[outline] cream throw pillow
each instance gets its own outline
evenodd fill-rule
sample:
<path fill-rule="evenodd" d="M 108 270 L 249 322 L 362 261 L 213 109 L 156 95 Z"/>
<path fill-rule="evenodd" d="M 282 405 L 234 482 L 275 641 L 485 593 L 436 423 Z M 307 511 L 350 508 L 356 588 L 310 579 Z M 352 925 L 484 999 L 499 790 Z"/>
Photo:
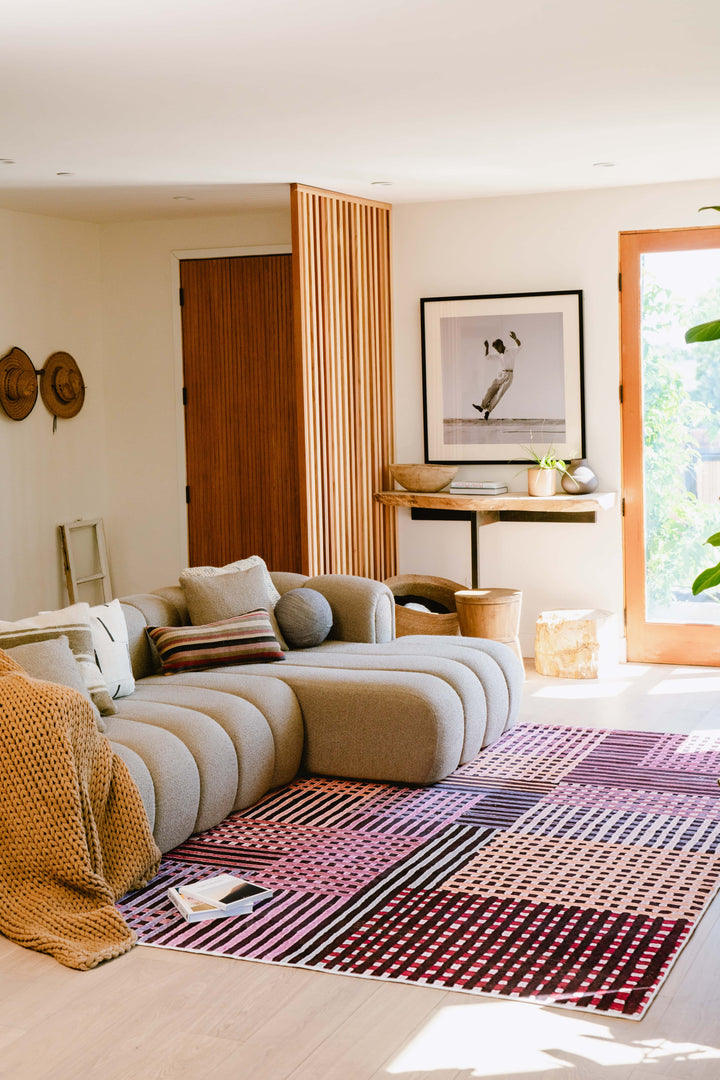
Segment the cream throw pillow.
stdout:
<path fill-rule="evenodd" d="M 180 577 L 181 586 L 184 579 L 191 577 L 212 577 L 250 568 L 258 565 L 262 570 L 267 592 L 267 596 L 270 603 L 270 610 L 274 609 L 277 602 L 280 598 L 280 594 L 273 584 L 272 578 L 263 559 L 259 556 L 255 555 L 231 563 L 219 568 L 208 566 L 187 568 L 181 572 Z"/>
<path fill-rule="evenodd" d="M 100 671 L 96 664 L 90 623 L 89 604 L 82 602 L 55 611 L 41 612 L 35 616 L 14 622 L 0 621 L 0 648 L 7 649 L 16 646 L 65 636 L 79 666 L 92 701 L 103 715 L 112 715 L 116 711 Z"/>
<path fill-rule="evenodd" d="M 38 680 L 62 685 L 79 691 L 92 706 L 97 726 L 102 733 L 106 730 L 104 722 L 88 691 L 79 665 L 69 646 L 68 638 L 64 635 L 57 637 L 13 647 L 5 651 L 32 677 Z"/>
<path fill-rule="evenodd" d="M 232 618 L 263 607 L 268 613 L 273 630 L 282 650 L 287 648 L 277 623 L 267 592 L 265 577 L 262 567 L 256 564 L 245 569 L 232 571 L 217 575 L 181 577 L 180 581 L 186 601 L 191 622 L 197 626 Z"/>

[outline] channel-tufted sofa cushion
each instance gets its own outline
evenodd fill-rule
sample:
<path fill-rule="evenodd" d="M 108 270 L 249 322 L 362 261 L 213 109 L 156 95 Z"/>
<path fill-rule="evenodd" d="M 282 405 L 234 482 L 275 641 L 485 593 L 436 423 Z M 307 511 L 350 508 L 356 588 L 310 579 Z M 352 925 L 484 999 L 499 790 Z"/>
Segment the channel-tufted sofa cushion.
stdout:
<path fill-rule="evenodd" d="M 523 679 L 522 664 L 507 646 L 479 639 L 455 637 L 394 637 L 394 596 L 381 582 L 344 575 L 305 576 L 279 573 L 271 576 L 279 594 L 307 587 L 323 595 L 332 610 L 332 628 L 326 641 L 314 648 L 287 650 L 284 660 L 165 675 L 146 631 L 147 625 L 184 626 L 190 622 L 182 588 L 174 586 L 123 598 L 136 691 L 117 702 L 117 715 L 106 718 L 108 736 L 129 765 L 143 795 L 159 846 L 164 851 L 261 798 L 268 790 L 288 783 L 301 769 L 318 774 L 422 784 L 438 780 L 491 744 L 516 721 Z"/>

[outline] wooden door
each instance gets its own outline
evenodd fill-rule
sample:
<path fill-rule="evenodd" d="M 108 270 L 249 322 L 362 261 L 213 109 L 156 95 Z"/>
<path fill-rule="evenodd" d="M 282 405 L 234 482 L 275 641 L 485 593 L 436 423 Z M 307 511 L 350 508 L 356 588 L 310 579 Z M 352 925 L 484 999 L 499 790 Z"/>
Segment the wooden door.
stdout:
<path fill-rule="evenodd" d="M 300 571 L 302 524 L 297 393 L 293 349 L 292 266 L 290 254 L 185 260 L 181 261 L 181 280 L 189 557 L 191 565 L 220 565 L 253 554 L 261 555 L 272 570 Z"/>
<path fill-rule="evenodd" d="M 635 661 L 717 665 L 720 661 L 720 602 L 710 594 L 692 597 L 692 581 L 702 569 L 717 562 L 718 551 L 704 544 L 720 527 L 720 342 L 685 345 L 684 334 L 690 327 L 717 317 L 720 307 L 720 228 L 697 228 L 620 234 L 624 541 L 628 660 Z"/>

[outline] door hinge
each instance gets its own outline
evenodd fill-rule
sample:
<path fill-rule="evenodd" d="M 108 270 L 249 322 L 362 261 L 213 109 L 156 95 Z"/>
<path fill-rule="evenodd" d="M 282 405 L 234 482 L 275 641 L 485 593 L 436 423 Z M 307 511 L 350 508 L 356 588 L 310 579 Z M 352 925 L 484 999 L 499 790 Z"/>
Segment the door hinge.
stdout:
<path fill-rule="evenodd" d="M 185 386 L 183 386 L 182 391 L 182 402 L 183 406 L 187 406 L 187 390 Z"/>
<path fill-rule="evenodd" d="M 621 500 L 621 516 L 625 517 L 625 499 L 624 496 Z"/>
<path fill-rule="evenodd" d="M 618 291 L 622 292 L 622 275 L 620 271 L 618 274 Z"/>
<path fill-rule="evenodd" d="M 186 503 L 189 504 L 190 502 L 190 487 L 191 486 L 187 485 L 185 491 L 186 499 Z"/>
<path fill-rule="evenodd" d="M 621 383 L 619 386 L 619 400 L 622 405 L 623 402 L 623 386 Z"/>
<path fill-rule="evenodd" d="M 184 288 L 180 286 L 179 291 L 179 304 L 181 307 L 184 306 Z"/>

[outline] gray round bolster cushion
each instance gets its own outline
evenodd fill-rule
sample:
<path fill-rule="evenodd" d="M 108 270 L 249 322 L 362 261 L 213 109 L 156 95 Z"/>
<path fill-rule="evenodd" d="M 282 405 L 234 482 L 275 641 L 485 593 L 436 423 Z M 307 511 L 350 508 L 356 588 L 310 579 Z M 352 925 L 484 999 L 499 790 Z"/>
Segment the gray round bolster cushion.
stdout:
<path fill-rule="evenodd" d="M 284 638 L 290 648 L 312 648 L 322 643 L 327 637 L 332 627 L 333 617 L 331 606 L 327 599 L 319 592 L 310 588 L 303 587 L 290 590 L 282 595 L 275 606 L 274 613 Z"/>

